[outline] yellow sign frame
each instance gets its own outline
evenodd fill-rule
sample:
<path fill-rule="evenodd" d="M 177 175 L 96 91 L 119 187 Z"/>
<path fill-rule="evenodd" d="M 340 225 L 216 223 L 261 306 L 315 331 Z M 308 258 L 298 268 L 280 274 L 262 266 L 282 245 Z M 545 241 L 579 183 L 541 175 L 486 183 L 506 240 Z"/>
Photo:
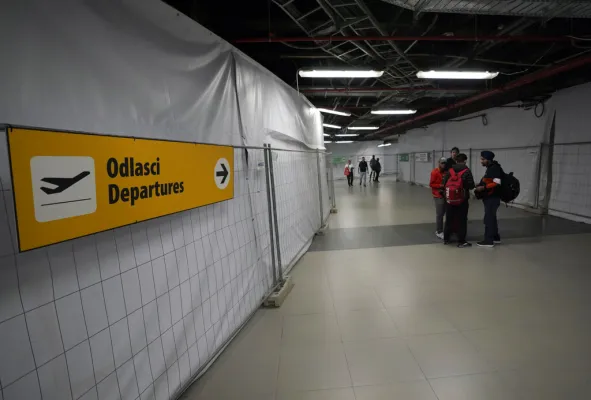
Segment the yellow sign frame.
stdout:
<path fill-rule="evenodd" d="M 232 199 L 234 195 L 234 147 L 163 140 L 9 127 L 7 134 L 17 226 L 19 250 L 25 251 L 171 214 Z"/>

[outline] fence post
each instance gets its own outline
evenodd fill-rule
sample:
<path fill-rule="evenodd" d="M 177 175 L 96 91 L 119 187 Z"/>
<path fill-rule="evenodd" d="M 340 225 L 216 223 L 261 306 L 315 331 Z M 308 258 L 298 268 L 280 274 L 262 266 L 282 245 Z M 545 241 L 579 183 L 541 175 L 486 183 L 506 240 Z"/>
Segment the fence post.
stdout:
<path fill-rule="evenodd" d="M 270 171 L 269 168 L 269 160 L 270 156 L 268 153 L 267 144 L 264 144 L 264 160 L 265 172 L 267 195 L 268 214 L 269 220 L 269 230 L 271 253 L 271 258 L 273 281 L 273 287 L 277 286 L 277 275 L 275 259 L 274 229 L 273 228 L 273 216 L 271 196 L 271 188 L 269 176 Z"/>
<path fill-rule="evenodd" d="M 279 283 L 283 283 L 283 276 L 281 254 L 281 248 L 277 215 L 276 196 L 275 181 L 274 177 L 273 160 L 271 146 L 269 143 L 268 147 L 269 169 L 271 188 L 271 198 L 273 213 L 274 220 L 275 222 L 274 226 L 276 247 L 277 255 L 277 265 L 278 271 Z"/>
<path fill-rule="evenodd" d="M 334 173 L 332 164 L 328 158 L 326 162 L 329 173 L 328 172 L 329 185 L 330 183 L 329 189 L 331 193 L 332 197 L 332 204 L 331 213 L 335 213 L 337 212 L 336 203 L 336 199 L 334 185 Z"/>
<path fill-rule="evenodd" d="M 323 199 L 322 194 L 321 179 L 320 158 L 320 151 L 316 149 L 317 166 L 318 188 L 319 197 L 320 213 L 320 228 L 322 228 L 324 224 L 323 211 Z"/>

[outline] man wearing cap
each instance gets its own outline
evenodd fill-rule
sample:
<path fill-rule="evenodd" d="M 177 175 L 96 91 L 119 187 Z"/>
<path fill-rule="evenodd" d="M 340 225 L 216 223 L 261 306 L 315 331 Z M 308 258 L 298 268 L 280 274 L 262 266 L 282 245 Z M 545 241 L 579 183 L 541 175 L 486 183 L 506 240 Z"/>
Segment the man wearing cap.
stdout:
<path fill-rule="evenodd" d="M 443 191 L 444 190 L 443 181 L 443 177 L 447 170 L 447 159 L 443 156 L 439 161 L 438 166 L 432 170 L 430 178 L 430 186 L 432 190 L 432 194 L 434 199 L 436 214 L 436 236 L 440 239 L 444 238 L 443 230 L 444 228 L 443 222 L 446 210 L 446 204 Z"/>
<path fill-rule="evenodd" d="M 495 154 L 490 151 L 482 151 L 480 159 L 482 166 L 486 167 L 486 173 L 475 190 L 475 192 L 479 198 L 482 198 L 485 211 L 484 219 L 485 229 L 485 236 L 483 241 L 477 243 L 478 246 L 492 248 L 496 244 L 500 244 L 501 241 L 498 229 L 497 212 L 500 205 L 500 194 L 503 172 L 499 163 L 494 160 Z"/>

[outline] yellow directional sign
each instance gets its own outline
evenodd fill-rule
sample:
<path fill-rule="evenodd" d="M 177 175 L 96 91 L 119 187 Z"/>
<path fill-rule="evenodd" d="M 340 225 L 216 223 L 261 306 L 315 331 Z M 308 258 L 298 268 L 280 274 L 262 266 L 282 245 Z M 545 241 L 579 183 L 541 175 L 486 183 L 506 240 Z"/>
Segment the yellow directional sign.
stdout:
<path fill-rule="evenodd" d="M 24 251 L 157 217 L 230 199 L 234 196 L 233 173 L 233 147 L 154 140 L 13 128 L 9 128 L 8 137 L 20 250 Z"/>

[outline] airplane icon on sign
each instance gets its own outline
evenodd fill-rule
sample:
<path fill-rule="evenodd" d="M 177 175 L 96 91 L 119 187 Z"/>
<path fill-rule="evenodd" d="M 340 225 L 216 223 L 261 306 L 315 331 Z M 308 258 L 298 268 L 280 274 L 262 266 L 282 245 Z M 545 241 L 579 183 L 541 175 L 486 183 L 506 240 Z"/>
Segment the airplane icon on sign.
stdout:
<path fill-rule="evenodd" d="M 41 181 L 57 186 L 56 188 L 41 187 L 42 191 L 49 195 L 54 194 L 61 193 L 89 175 L 90 175 L 90 171 L 84 171 L 72 178 L 55 178 L 49 177 L 41 179 Z"/>

